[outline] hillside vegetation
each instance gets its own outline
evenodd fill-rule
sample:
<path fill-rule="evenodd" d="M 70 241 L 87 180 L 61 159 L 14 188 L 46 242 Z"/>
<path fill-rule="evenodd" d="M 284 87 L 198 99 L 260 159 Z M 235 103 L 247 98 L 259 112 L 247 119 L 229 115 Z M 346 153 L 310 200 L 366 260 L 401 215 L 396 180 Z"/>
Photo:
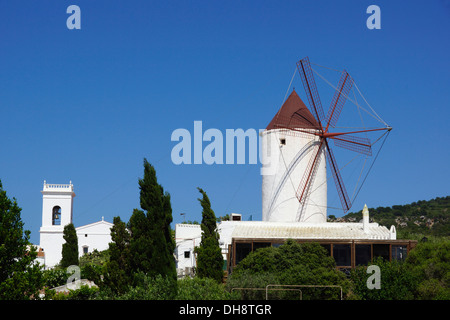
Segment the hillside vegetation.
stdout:
<path fill-rule="evenodd" d="M 393 224 L 396 228 L 400 238 L 408 238 L 435 237 L 450 237 L 450 225 L 448 224 L 450 215 L 450 196 L 439 197 L 429 200 L 423 200 L 404 205 L 395 205 L 391 207 L 385 207 L 369 208 L 370 222 L 376 222 L 389 228 Z M 362 218 L 362 209 L 361 211 L 349 213 L 343 217 L 337 218 L 333 216 L 329 216 L 329 221 L 344 222 L 359 222 Z"/>

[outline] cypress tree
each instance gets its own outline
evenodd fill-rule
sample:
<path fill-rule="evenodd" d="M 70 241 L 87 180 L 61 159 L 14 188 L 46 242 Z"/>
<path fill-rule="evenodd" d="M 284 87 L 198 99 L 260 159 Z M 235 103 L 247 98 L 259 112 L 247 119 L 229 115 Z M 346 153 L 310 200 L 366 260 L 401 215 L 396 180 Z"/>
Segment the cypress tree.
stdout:
<path fill-rule="evenodd" d="M 129 252 L 130 234 L 126 228 L 126 224 L 118 216 L 113 218 L 113 226 L 111 229 L 111 238 L 112 242 L 109 243 L 109 250 L 110 258 L 105 267 L 105 276 L 104 283 L 116 293 L 125 293 L 130 283 L 131 276 L 130 275 L 130 264 L 129 260 L 130 256 Z"/>
<path fill-rule="evenodd" d="M 61 267 L 66 268 L 72 265 L 79 265 L 78 248 L 78 240 L 75 229 L 74 225 L 71 223 L 64 226 L 63 237 L 66 242 L 62 245 L 62 259 L 60 263 Z"/>
<path fill-rule="evenodd" d="M 163 187 L 158 183 L 154 167 L 144 158 L 144 177 L 139 179 L 140 195 L 140 205 L 142 210 L 135 209 L 129 221 L 129 226 L 131 233 L 130 249 L 132 256 L 133 269 L 136 271 L 141 271 L 152 277 L 159 275 L 168 277 L 176 282 L 176 270 L 174 256 L 175 243 L 171 233 L 172 211 L 170 199 L 170 194 L 164 191 Z"/>
<path fill-rule="evenodd" d="M 150 222 L 143 210 L 135 209 L 128 223 L 128 227 L 131 233 L 130 248 L 130 266 L 134 273 L 141 271 L 148 274 L 152 269 L 152 265 L 151 261 L 154 254 L 153 241 L 152 236 L 151 238 Z"/>
<path fill-rule="evenodd" d="M 219 235 L 217 231 L 216 219 L 214 211 L 212 210 L 210 201 L 205 191 L 198 187 L 199 192 L 203 195 L 202 199 L 198 199 L 202 207 L 202 219 L 201 226 L 202 234 L 200 246 L 195 249 L 196 253 L 198 254 L 197 259 L 197 275 L 201 278 L 211 278 L 220 283 L 223 279 L 223 258 L 219 244 Z"/>

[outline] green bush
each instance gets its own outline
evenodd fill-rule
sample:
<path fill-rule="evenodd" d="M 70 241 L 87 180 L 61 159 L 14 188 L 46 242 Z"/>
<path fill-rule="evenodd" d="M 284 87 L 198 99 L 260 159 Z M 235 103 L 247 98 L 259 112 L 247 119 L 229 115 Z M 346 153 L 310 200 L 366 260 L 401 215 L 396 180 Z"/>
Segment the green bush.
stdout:
<path fill-rule="evenodd" d="M 372 276 L 372 273 L 367 273 L 367 266 L 361 266 L 351 271 L 352 294 L 353 293 L 352 299 L 370 300 L 407 300 L 414 299 L 414 292 L 417 285 L 417 278 L 408 269 L 405 263 L 395 260 L 391 262 L 379 258 L 369 265 L 377 265 L 380 269 L 380 289 L 372 289 L 368 288 L 367 283 L 368 278 Z"/>
<path fill-rule="evenodd" d="M 291 286 L 296 285 L 318 285 L 323 286 L 327 285 L 341 286 L 344 294 L 348 291 L 349 285 L 348 281 L 343 273 L 335 268 L 335 262 L 333 258 L 329 256 L 326 250 L 317 243 L 304 243 L 300 244 L 289 239 L 286 243 L 277 248 L 273 247 L 261 248 L 251 253 L 236 266 L 229 280 L 231 286 L 236 286 L 240 284 L 240 288 L 246 285 L 256 288 L 264 288 L 269 284 L 275 284 Z M 302 299 L 340 299 L 340 288 L 300 288 L 302 292 Z M 287 290 L 283 293 L 275 294 L 271 291 L 271 297 L 287 299 L 299 299 L 299 294 L 298 290 L 289 292 Z M 249 290 L 243 294 L 243 298 L 252 298 L 261 297 L 261 293 L 257 293 L 256 290 L 251 294 Z M 298 289 L 298 288 L 286 287 L 283 289 Z"/>
<path fill-rule="evenodd" d="M 91 300 L 96 299 L 97 295 L 98 295 L 99 289 L 96 287 L 90 287 L 87 285 L 82 285 L 79 289 L 73 290 L 69 290 L 69 292 L 63 292 L 55 293 L 54 290 L 46 291 L 46 299 L 57 300 Z"/>
<path fill-rule="evenodd" d="M 427 279 L 429 280 L 424 280 L 418 285 L 417 290 L 417 295 L 419 299 L 426 300 L 450 300 L 450 291 L 442 282 L 437 279 Z"/>
<path fill-rule="evenodd" d="M 176 294 L 176 289 L 177 283 L 173 281 L 172 277 L 157 275 L 154 277 L 149 276 L 142 273 L 135 274 L 135 282 L 138 285 L 131 287 L 129 287 L 128 291 L 123 294 L 115 296 L 112 298 L 123 300 L 170 300 L 175 298 L 174 291 Z"/>
<path fill-rule="evenodd" d="M 81 278 L 83 279 L 87 279 L 94 282 L 96 285 L 100 286 L 102 285 L 102 281 L 101 276 L 103 272 L 103 270 L 102 266 L 92 264 L 88 264 L 86 265 L 81 267 Z"/>
<path fill-rule="evenodd" d="M 215 280 L 210 278 L 200 278 L 196 277 L 192 278 L 186 277 L 185 278 L 178 280 L 178 293 L 176 297 L 177 300 L 227 300 L 232 299 L 233 295 L 229 293 L 226 289 L 224 284 L 219 283 Z"/>
<path fill-rule="evenodd" d="M 261 272 L 255 273 L 249 270 L 241 270 L 238 274 L 234 274 L 233 276 L 229 278 L 226 284 L 226 287 L 229 292 L 233 293 L 235 298 L 246 300 L 263 300 L 266 298 L 265 294 L 265 289 L 268 284 L 280 284 L 279 280 L 274 273 L 270 272 Z M 269 299 L 282 299 L 283 295 L 278 291 L 270 291 Z"/>
<path fill-rule="evenodd" d="M 414 250 L 410 252 L 405 262 L 409 272 L 414 275 L 417 281 L 417 286 L 415 292 L 415 299 L 434 300 L 432 299 L 446 300 L 450 298 L 450 241 L 445 239 L 423 242 L 419 242 Z"/>
<path fill-rule="evenodd" d="M 67 280 L 69 276 L 65 269 L 57 268 L 52 268 L 54 269 L 50 269 L 42 271 L 43 277 L 44 287 L 52 288 L 60 286 L 66 284 Z"/>

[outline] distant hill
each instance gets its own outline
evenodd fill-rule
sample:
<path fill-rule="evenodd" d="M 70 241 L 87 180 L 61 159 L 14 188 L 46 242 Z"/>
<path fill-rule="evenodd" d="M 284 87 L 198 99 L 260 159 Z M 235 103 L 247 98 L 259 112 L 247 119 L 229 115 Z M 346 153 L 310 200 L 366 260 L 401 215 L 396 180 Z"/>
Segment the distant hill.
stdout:
<path fill-rule="evenodd" d="M 449 222 L 450 212 L 450 196 L 438 197 L 429 201 L 423 200 L 404 205 L 395 205 L 391 207 L 387 207 L 369 208 L 369 213 L 371 222 L 376 222 L 389 228 L 392 224 L 396 227 L 399 237 L 402 238 L 414 234 L 426 236 L 446 237 L 450 236 L 450 226 Z M 330 215 L 327 221 L 342 222 L 359 222 L 362 218 L 362 211 L 351 213 L 339 218 Z"/>

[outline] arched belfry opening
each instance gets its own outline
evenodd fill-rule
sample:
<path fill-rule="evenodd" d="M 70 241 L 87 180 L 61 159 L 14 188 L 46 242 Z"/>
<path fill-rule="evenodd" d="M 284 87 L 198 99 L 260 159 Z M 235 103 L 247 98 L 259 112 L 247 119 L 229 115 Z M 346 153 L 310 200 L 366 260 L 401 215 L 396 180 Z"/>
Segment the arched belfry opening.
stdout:
<path fill-rule="evenodd" d="M 52 225 L 61 225 L 61 207 L 59 206 L 54 206 L 52 210 Z"/>

